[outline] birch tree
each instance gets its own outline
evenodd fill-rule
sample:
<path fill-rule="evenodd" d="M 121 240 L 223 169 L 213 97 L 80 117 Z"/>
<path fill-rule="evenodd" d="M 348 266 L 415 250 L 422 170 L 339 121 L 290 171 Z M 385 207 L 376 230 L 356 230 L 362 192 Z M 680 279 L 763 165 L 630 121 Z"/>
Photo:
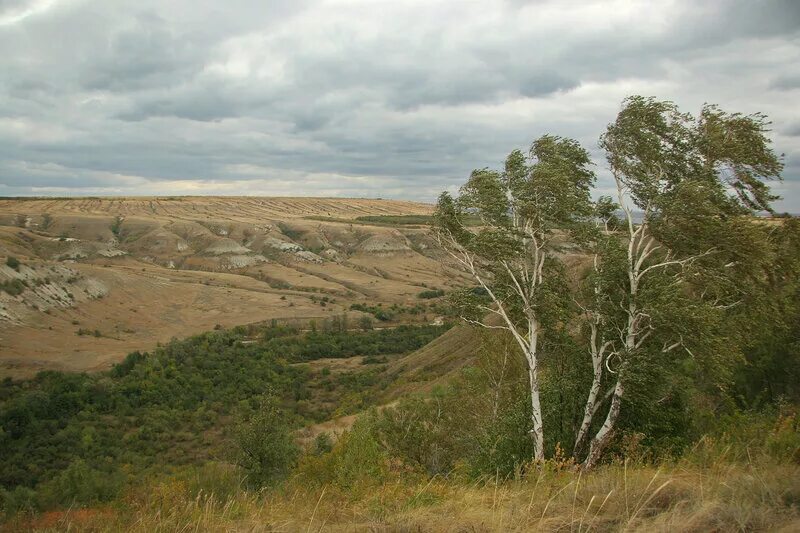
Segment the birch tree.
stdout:
<path fill-rule="evenodd" d="M 757 261 L 758 238 L 751 220 L 742 218 L 757 209 L 769 209 L 773 197 L 766 181 L 779 178 L 782 167 L 779 157 L 771 150 L 766 134 L 768 123 L 763 115 L 728 114 L 713 106 L 704 106 L 698 119 L 678 111 L 674 103 L 634 96 L 625 100 L 622 111 L 600 139 L 615 185 L 623 220 L 617 238 L 603 239 L 604 256 L 594 260 L 607 265 L 596 267 L 598 299 L 585 312 L 590 324 L 590 346 L 595 376 L 576 444 L 577 451 L 593 422 L 603 370 L 614 375 L 606 416 L 592 439 L 584 464 L 588 469 L 597 463 L 616 430 L 627 382 L 637 360 L 646 357 L 659 358 L 679 351 L 696 358 L 696 345 L 711 354 L 721 347 L 710 347 L 711 335 L 706 335 L 698 326 L 719 320 L 726 310 L 737 304 L 741 292 L 735 285 L 743 280 L 743 271 Z M 694 316 L 700 318 L 695 324 L 687 320 Z"/>
<path fill-rule="evenodd" d="M 546 135 L 536 140 L 527 155 L 516 149 L 506 159 L 504 171 L 500 172 L 484 169 L 474 171 L 456 199 L 446 193 L 440 195 L 435 216 L 435 232 L 441 245 L 475 280 L 478 290 L 465 293 L 464 320 L 481 327 L 508 330 L 527 361 L 531 406 L 531 430 L 536 460 L 544 460 L 544 429 L 540 393 L 540 364 L 539 349 L 553 289 L 547 284 L 557 262 L 555 252 L 570 232 L 586 222 L 593 210 L 589 194 L 595 179 L 588 153 L 574 140 Z M 481 221 L 478 226 L 467 226 L 467 217 L 477 217 Z"/>

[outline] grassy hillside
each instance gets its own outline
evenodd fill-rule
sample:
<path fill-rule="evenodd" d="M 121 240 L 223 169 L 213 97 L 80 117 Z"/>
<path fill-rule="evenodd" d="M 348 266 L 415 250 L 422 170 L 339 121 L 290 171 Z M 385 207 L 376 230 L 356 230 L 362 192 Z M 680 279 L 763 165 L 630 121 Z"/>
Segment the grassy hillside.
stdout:
<path fill-rule="evenodd" d="M 509 480 L 491 478 L 468 484 L 452 476 L 428 479 L 396 467 L 381 481 L 348 486 L 339 484 L 309 485 L 302 476 L 289 481 L 284 490 L 257 493 L 243 490 L 236 472 L 225 465 L 211 464 L 201 469 L 131 489 L 120 503 L 83 509 L 65 509 L 33 517 L 19 516 L 4 527 L 10 531 L 264 531 L 636 531 L 689 531 L 797 531 L 800 526 L 800 467 L 780 455 L 778 442 L 791 434 L 785 419 L 771 425 L 750 425 L 747 439 L 706 438 L 684 459 L 656 466 L 631 460 L 606 465 L 589 474 L 574 473 L 568 464 L 535 469 Z"/>
<path fill-rule="evenodd" d="M 44 508 L 80 499 L 82 504 L 108 500 L 145 474 L 163 474 L 180 467 L 199 466 L 209 460 L 229 457 L 231 430 L 234 419 L 256 406 L 259 397 L 268 391 L 277 396 L 286 411 L 288 423 L 294 427 L 322 421 L 334 415 L 352 414 L 374 404 L 393 376 L 384 362 L 416 350 L 447 330 L 447 326 L 403 326 L 393 329 L 356 331 L 325 329 L 303 332 L 288 327 L 274 326 L 217 331 L 170 343 L 150 353 L 134 352 L 109 372 L 90 374 L 43 372 L 31 380 L 15 381 L 7 379 L 0 386 L 0 444 L 5 452 L 0 457 L 0 483 L 5 508 Z M 306 363 L 321 358 L 347 358 L 360 355 L 362 364 L 349 370 L 331 372 L 328 367 L 313 369 Z"/>
<path fill-rule="evenodd" d="M 307 214 L 257 221 L 246 211 L 257 204 L 210 200 L 179 205 L 154 207 L 151 217 L 141 215 L 144 203 L 87 199 L 80 213 L 62 211 L 3 218 L 0 241 L 6 255 L 0 269 L 0 349 L 6 374 L 49 368 L 28 379 L 4 379 L 0 385 L 0 527 L 4 530 L 173 531 L 177 530 L 490 531 L 572 530 L 583 531 L 791 531 L 800 528 L 800 419 L 797 415 L 798 306 L 796 225 L 787 223 L 768 235 L 770 263 L 750 278 L 749 301 L 726 309 L 728 322 L 706 354 L 687 349 L 687 355 L 672 360 L 666 345 L 627 383 L 621 416 L 597 469 L 580 469 L 580 442 L 574 445 L 593 368 L 571 298 L 541 300 L 542 307 L 553 306 L 537 359 L 546 459 L 533 460 L 530 371 L 513 338 L 496 330 L 448 325 L 459 299 L 446 298 L 468 281 L 448 265 L 418 222 L 426 213 L 319 213 L 322 200 Z M 588 256 L 557 231 L 560 288 L 576 290 Z M 242 216 L 212 219 L 233 204 L 243 206 Z M 65 370 L 93 368 L 91 374 L 51 370 L 58 365 Z M 622 371 L 606 361 L 609 376 Z M 601 404 L 611 402 L 608 383 Z"/>
<path fill-rule="evenodd" d="M 504 344 L 494 336 L 467 327 L 411 327 L 366 331 L 343 331 L 341 322 L 329 321 L 306 333 L 283 326 L 245 327 L 217 331 L 170 343 L 149 354 L 134 353 L 108 373 L 86 374 L 41 373 L 35 380 L 5 381 L 0 389 L 0 436 L 5 453 L 1 460 L 4 531 L 174 531 L 178 530 L 327 531 L 620 531 L 795 530 L 800 524 L 800 423 L 789 407 L 782 414 L 727 417 L 683 454 L 656 458 L 634 438 L 607 463 L 591 473 L 579 472 L 565 454 L 543 464 L 525 463 L 509 471 L 478 474 L 462 459 L 442 468 L 417 462 L 415 448 L 423 449 L 423 463 L 463 437 L 480 436 L 475 421 L 483 418 L 499 393 L 503 398 L 520 378 L 513 367 L 504 384 L 492 384 L 480 376 L 496 375 Z M 294 434 L 306 451 L 284 482 L 259 491 L 250 487 L 246 471 L 234 466 L 237 428 L 267 389 L 278 395 L 290 426 L 301 429 Z M 455 416 L 441 427 L 425 405 Z M 319 433 L 339 435 L 339 441 L 320 447 Z M 417 428 L 426 428 L 435 440 L 423 439 Z M 392 433 L 398 429 L 410 433 L 407 439 Z"/>

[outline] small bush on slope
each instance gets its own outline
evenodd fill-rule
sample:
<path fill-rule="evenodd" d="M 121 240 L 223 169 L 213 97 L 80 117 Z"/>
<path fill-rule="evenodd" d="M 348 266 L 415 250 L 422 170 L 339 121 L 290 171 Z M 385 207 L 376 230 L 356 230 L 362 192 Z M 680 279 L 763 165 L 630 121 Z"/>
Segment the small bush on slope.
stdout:
<path fill-rule="evenodd" d="M 266 394 L 261 399 L 258 406 L 251 412 L 246 414 L 234 429 L 236 448 L 235 462 L 244 470 L 248 486 L 256 488 L 272 485 L 282 480 L 295 464 L 299 450 L 290 431 L 289 416 L 279 405 L 279 400 L 274 395 Z"/>

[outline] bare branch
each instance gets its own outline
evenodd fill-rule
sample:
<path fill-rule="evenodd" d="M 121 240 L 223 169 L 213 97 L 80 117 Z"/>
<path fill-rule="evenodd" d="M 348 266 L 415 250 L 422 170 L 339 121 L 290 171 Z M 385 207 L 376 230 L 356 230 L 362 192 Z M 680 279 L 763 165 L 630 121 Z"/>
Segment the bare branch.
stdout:
<path fill-rule="evenodd" d="M 490 325 L 478 320 L 472 319 L 462 316 L 461 319 L 468 323 L 484 328 L 489 329 L 497 329 L 510 331 L 509 327 L 505 325 Z"/>
<path fill-rule="evenodd" d="M 654 269 L 666 267 L 672 265 L 679 265 L 682 267 L 695 261 L 702 257 L 709 255 L 715 251 L 714 247 L 700 254 L 682 259 L 678 260 L 666 260 L 662 262 L 651 265 L 638 273 L 637 280 L 641 280 L 646 273 Z"/>

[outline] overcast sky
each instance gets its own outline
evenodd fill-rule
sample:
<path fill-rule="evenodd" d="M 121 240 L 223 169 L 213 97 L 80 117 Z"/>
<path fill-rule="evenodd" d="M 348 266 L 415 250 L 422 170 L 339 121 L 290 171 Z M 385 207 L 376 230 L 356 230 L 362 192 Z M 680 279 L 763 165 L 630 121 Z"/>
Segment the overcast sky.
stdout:
<path fill-rule="evenodd" d="M 800 212 L 800 0 L 573 1 L 499 1 L 217 0 L 0 0 L 0 195 L 227 194 L 365 196 L 432 201 L 444 189 L 455 190 L 475 167 L 498 167 L 510 149 L 524 148 L 543 132 L 578 138 L 597 160 L 600 191 L 610 185 L 596 140 L 628 94 L 640 94 L 674 100 L 686 111 L 696 112 L 704 102 L 719 103 L 726 111 L 765 112 L 772 118 L 775 149 L 785 154 L 785 181 L 774 188 L 784 197 L 779 209 Z"/>

